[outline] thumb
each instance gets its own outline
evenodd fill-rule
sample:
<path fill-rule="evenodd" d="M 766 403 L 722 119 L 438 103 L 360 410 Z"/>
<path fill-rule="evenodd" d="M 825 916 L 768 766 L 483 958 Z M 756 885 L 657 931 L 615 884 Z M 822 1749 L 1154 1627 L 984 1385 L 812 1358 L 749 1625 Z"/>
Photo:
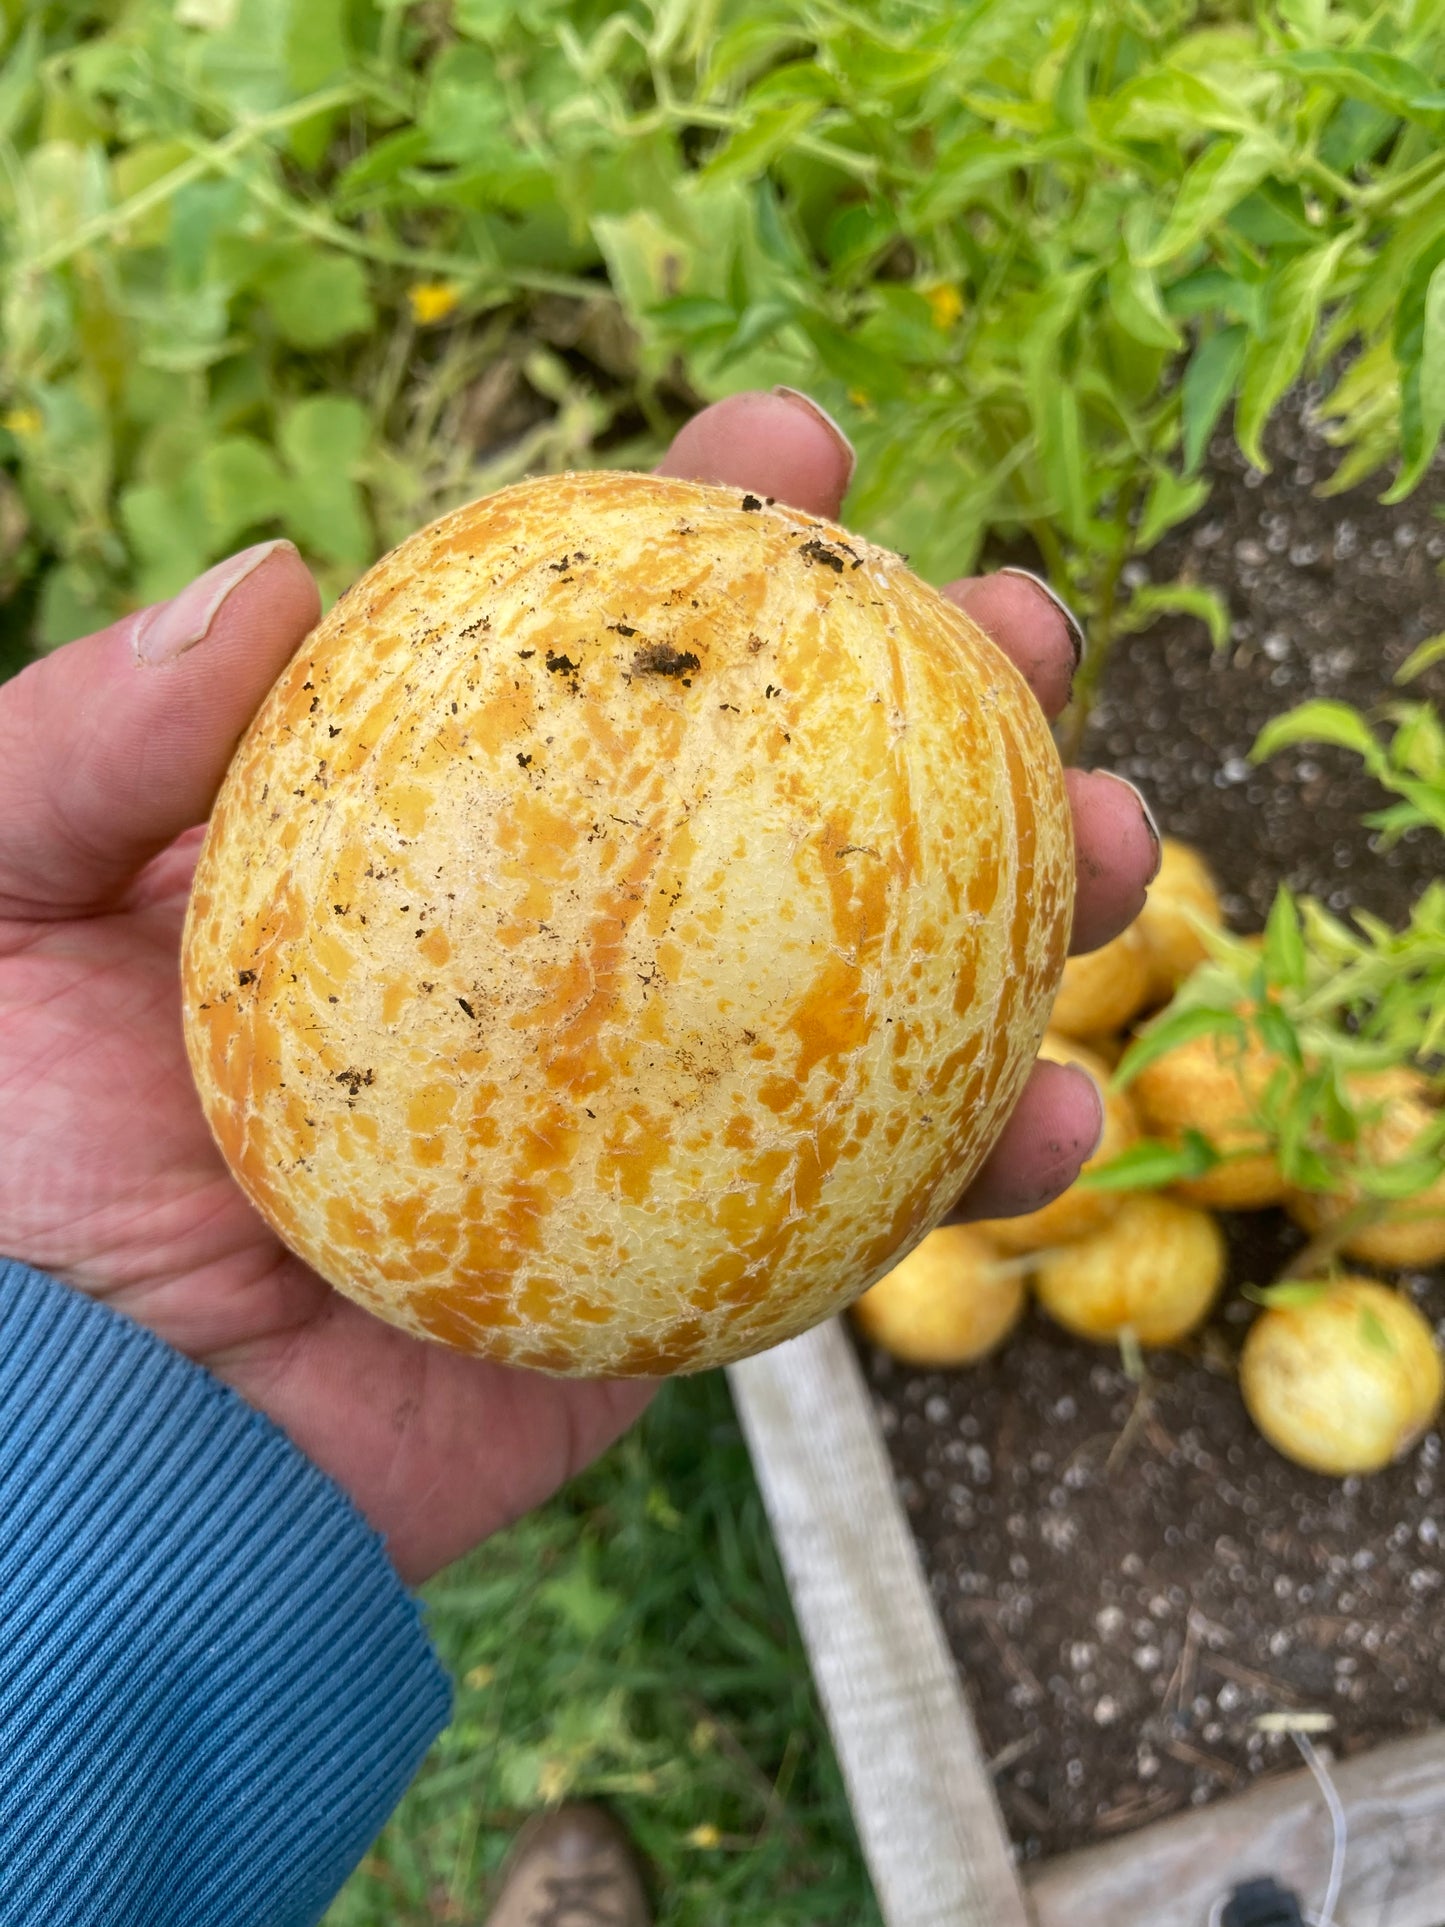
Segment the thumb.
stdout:
<path fill-rule="evenodd" d="M 787 387 L 768 392 L 742 391 L 704 409 L 683 427 L 655 472 L 680 479 L 718 483 L 769 496 L 804 512 L 833 519 L 838 516 L 853 473 L 854 449 L 834 420 L 811 398 Z"/>
<path fill-rule="evenodd" d="M 148 861 L 183 831 L 205 820 L 235 745 L 275 679 L 320 613 L 317 588 L 292 543 L 282 540 L 257 545 L 216 565 L 170 601 L 138 612 L 31 665 L 0 690 L 0 916 L 42 918 L 100 907 L 115 898 Z"/>

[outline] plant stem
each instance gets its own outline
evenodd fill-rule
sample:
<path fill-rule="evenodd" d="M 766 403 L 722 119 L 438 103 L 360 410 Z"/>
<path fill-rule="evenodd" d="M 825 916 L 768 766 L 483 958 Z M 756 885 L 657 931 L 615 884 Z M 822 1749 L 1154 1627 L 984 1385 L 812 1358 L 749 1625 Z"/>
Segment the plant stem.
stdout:
<path fill-rule="evenodd" d="M 1114 640 L 1114 624 L 1118 587 L 1124 567 L 1133 554 L 1133 546 L 1127 535 L 1110 557 L 1102 582 L 1098 602 L 1091 618 L 1089 644 L 1076 678 L 1062 737 L 1061 753 L 1066 764 L 1076 763 Z M 1140 485 L 1134 484 L 1121 508 L 1120 526 L 1127 532 Z"/>
<path fill-rule="evenodd" d="M 90 219 L 38 255 L 18 265 L 36 274 L 49 272 L 96 242 L 110 237 L 216 167 L 225 172 L 227 164 L 255 141 L 328 111 L 354 103 L 361 95 L 354 85 L 328 89 L 247 122 L 221 142 L 209 146 L 118 206 Z"/>
<path fill-rule="evenodd" d="M 472 258 L 431 249 L 413 248 L 386 238 L 373 239 L 360 235 L 329 217 L 302 206 L 269 183 L 246 174 L 229 155 L 220 159 L 218 149 L 206 150 L 218 170 L 236 179 L 255 201 L 297 229 L 334 247 L 381 265 L 451 276 L 474 284 L 484 264 Z M 485 295 L 495 306 L 513 297 L 517 289 L 592 298 L 599 292 L 599 284 L 569 275 L 528 268 L 508 269 L 506 285 L 488 288 Z"/>
<path fill-rule="evenodd" d="M 1388 1210 L 1388 1200 L 1365 1199 L 1313 1236 L 1279 1274 L 1277 1282 L 1313 1279 L 1325 1270 L 1340 1253 L 1345 1243 L 1357 1233 L 1380 1221 Z"/>

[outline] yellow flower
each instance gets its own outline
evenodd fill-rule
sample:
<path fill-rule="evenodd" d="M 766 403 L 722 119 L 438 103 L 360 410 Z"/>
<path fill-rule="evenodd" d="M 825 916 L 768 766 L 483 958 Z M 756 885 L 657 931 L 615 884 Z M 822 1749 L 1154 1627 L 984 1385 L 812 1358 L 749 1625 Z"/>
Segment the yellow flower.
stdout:
<path fill-rule="evenodd" d="M 924 291 L 925 297 L 931 309 L 935 326 L 942 331 L 946 331 L 957 321 L 963 310 L 963 298 L 955 285 L 943 283 Z"/>
<path fill-rule="evenodd" d="M 720 1846 L 721 1836 L 719 1829 L 713 1823 L 703 1823 L 694 1827 L 687 1836 L 688 1844 L 703 1849 L 712 1849 Z"/>
<path fill-rule="evenodd" d="M 545 1804 L 554 1804 L 562 1800 L 571 1789 L 575 1776 L 568 1761 L 561 1759 L 551 1759 L 544 1763 L 538 1777 L 538 1795 Z"/>
<path fill-rule="evenodd" d="M 479 1664 L 468 1671 L 464 1676 L 464 1685 L 470 1690 L 479 1690 L 491 1684 L 495 1676 L 495 1668 L 487 1664 Z"/>
<path fill-rule="evenodd" d="M 418 326 L 427 326 L 449 318 L 457 309 L 460 303 L 460 288 L 453 282 L 416 283 L 407 291 L 413 317 Z"/>
<path fill-rule="evenodd" d="M 37 434 L 43 425 L 43 419 L 39 410 L 30 406 L 24 406 L 7 411 L 0 419 L 0 425 L 17 436 L 28 437 Z"/>

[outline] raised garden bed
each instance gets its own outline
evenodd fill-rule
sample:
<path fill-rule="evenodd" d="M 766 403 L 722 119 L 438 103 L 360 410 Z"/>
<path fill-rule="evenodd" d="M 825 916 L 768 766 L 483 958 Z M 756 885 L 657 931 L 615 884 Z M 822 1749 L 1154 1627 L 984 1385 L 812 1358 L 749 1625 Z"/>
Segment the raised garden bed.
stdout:
<path fill-rule="evenodd" d="M 1445 1835 L 1445 1745 L 1436 1736 L 1401 1754 L 1399 1743 L 1445 1723 L 1445 1477 L 1438 1431 L 1395 1469 L 1367 1481 L 1329 1482 L 1291 1467 L 1254 1432 L 1237 1394 L 1231 1362 L 1254 1309 L 1233 1290 L 1199 1343 L 1152 1358 L 1145 1404 L 1111 1352 L 1076 1343 L 1035 1315 L 996 1358 L 962 1372 L 919 1373 L 834 1335 L 807 1369 L 831 1378 L 841 1411 L 862 1366 L 864 1426 L 875 1428 L 926 1584 L 944 1657 L 963 1687 L 962 1727 L 948 1691 L 917 1656 L 908 1690 L 929 1710 L 921 1727 L 963 1749 L 948 1770 L 976 1783 L 984 1760 L 1016 1859 L 1028 1869 L 1040 1919 L 1091 1921 L 1074 1870 L 1100 1866 L 1099 1844 L 1166 1823 L 1123 1859 L 1148 1866 L 1154 1841 L 1182 1896 L 1179 1854 L 1210 1884 L 1226 1871 L 1217 1842 L 1172 1818 L 1300 1767 L 1293 1742 L 1255 1727 L 1261 1712 L 1327 1712 L 1335 1761 L 1372 1756 L 1355 1789 L 1403 1773 L 1395 1888 L 1379 1874 L 1393 1865 L 1389 1801 L 1375 1816 L 1376 1852 L 1356 1841 L 1352 1924 L 1445 1919 L 1445 1865 L 1422 1874 L 1421 1841 Z M 1322 502 L 1309 489 L 1330 467 L 1329 451 L 1304 426 L 1304 394 L 1273 425 L 1270 476 L 1253 474 L 1225 441 L 1211 451 L 1218 483 L 1208 509 L 1149 559 L 1156 580 L 1184 571 L 1222 591 L 1233 617 L 1232 651 L 1216 655 L 1197 622 L 1168 618 L 1116 649 L 1081 760 L 1115 767 L 1145 788 L 1165 829 L 1198 844 L 1217 870 L 1234 927 L 1259 929 L 1278 882 L 1398 921 L 1439 864 L 1439 841 L 1421 834 L 1380 855 L 1359 819 L 1381 799 L 1355 760 L 1338 751 L 1288 751 L 1260 770 L 1245 759 L 1261 724 L 1309 695 L 1376 705 L 1410 649 L 1445 626 L 1445 526 L 1431 513 L 1440 491 L 1385 509 L 1369 488 Z M 937 1836 L 966 1835 L 957 1893 L 936 1918 L 1007 1920 L 1009 1883 L 956 1810 Z M 1303 1240 L 1280 1212 L 1229 1219 L 1233 1285 L 1268 1282 Z M 1329 1822 L 1309 1776 L 1269 1795 L 1273 1826 L 1294 1800 L 1298 1849 L 1321 1888 L 1329 1865 Z M 1402 1281 L 1445 1328 L 1445 1292 L 1438 1272 Z M 1097 1918 L 1130 1927 L 1129 1903 L 1113 1888 Z M 792 1535 L 806 1564 L 803 1487 L 795 1483 Z M 857 1704 L 899 1689 L 883 1677 L 848 1688 Z M 920 1839 L 878 1883 L 891 1920 L 888 1886 L 923 1849 Z M 1158 1890 L 1144 1885 L 1137 1919 L 1158 1919 Z M 1435 1885 L 1438 1905 L 1408 1899 L 1415 1877 Z M 1194 1893 L 1169 1919 L 1193 1927 Z M 866 1845 L 870 1794 L 854 1795 Z M 1235 1811 L 1267 1816 L 1258 1792 Z"/>

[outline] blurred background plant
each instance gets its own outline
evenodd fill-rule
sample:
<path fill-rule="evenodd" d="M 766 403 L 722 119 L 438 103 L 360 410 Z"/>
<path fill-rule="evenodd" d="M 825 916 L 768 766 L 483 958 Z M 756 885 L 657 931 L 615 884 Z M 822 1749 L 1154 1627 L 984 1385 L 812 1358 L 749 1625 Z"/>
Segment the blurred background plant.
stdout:
<path fill-rule="evenodd" d="M 1258 464 L 1269 412 L 1301 373 L 1344 364 L 1320 410 L 1341 455 L 1327 492 L 1375 475 L 1395 500 L 1419 485 L 1445 419 L 1445 27 L 1433 0 L 1132 0 L 969 0 L 632 0 L 39 0 L 2 0 L 8 38 L 0 104 L 4 343 L 0 364 L 1 535 L 12 661 L 176 588 L 200 567 L 256 535 L 289 532 L 335 592 L 382 547 L 458 500 L 537 467 L 645 461 L 698 400 L 782 381 L 811 390 L 839 416 L 861 449 L 850 519 L 933 575 L 971 569 L 987 540 L 1024 541 L 1091 626 L 1096 676 L 1111 636 L 1182 606 L 1226 634 L 1219 600 L 1195 583 L 1125 585 L 1124 566 L 1206 501 L 1205 445 L 1229 405 L 1240 447 Z"/>

